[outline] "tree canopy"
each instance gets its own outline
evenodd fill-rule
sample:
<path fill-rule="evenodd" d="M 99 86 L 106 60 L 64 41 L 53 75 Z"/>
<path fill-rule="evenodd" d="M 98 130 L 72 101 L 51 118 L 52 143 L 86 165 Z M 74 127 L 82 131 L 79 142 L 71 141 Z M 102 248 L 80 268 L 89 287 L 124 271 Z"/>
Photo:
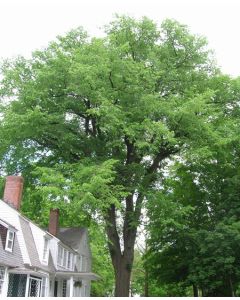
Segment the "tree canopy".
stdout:
<path fill-rule="evenodd" d="M 221 93 L 228 93 L 223 87 L 227 82 L 216 67 L 204 38 L 191 34 L 187 27 L 171 20 L 164 21 L 160 27 L 146 17 L 138 20 L 127 17 L 118 17 L 106 27 L 106 36 L 102 38 L 89 38 L 82 28 L 74 30 L 50 43 L 46 49 L 33 52 L 30 59 L 19 57 L 12 61 L 5 61 L 2 65 L 3 78 L 0 85 L 1 105 L 0 146 L 0 159 L 2 170 L 7 173 L 22 173 L 27 179 L 27 185 L 32 192 L 26 199 L 24 209 L 31 207 L 39 212 L 40 220 L 45 214 L 46 207 L 55 206 L 62 207 L 70 223 L 89 222 L 92 218 L 98 221 L 105 229 L 115 276 L 115 295 L 128 297 L 135 242 L 143 204 L 153 198 L 162 189 L 161 185 L 169 161 L 185 159 L 187 154 L 206 152 L 209 145 L 217 145 L 225 133 L 223 124 L 220 131 L 216 131 L 216 124 L 221 121 L 223 105 L 227 100 Z M 202 191 L 195 191 L 200 195 Z"/>

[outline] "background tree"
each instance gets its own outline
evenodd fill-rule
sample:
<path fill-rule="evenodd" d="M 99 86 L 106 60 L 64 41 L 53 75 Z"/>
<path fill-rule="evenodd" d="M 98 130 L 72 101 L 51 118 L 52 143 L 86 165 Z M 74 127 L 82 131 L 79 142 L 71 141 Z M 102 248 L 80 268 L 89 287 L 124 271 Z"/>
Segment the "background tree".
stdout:
<path fill-rule="evenodd" d="M 189 151 L 170 167 L 168 177 L 163 180 L 162 191 L 157 193 L 149 203 L 150 237 L 149 243 L 148 264 L 151 273 L 159 283 L 180 283 L 186 286 L 192 285 L 195 296 L 199 291 L 206 296 L 236 296 L 239 284 L 239 254 L 238 247 L 240 235 L 239 210 L 239 104 L 239 79 L 233 80 L 225 76 L 220 76 L 212 80 L 211 85 L 215 86 L 215 93 L 214 98 L 218 100 L 218 106 L 216 110 L 215 119 L 212 123 L 215 128 L 216 142 L 205 147 Z"/>
<path fill-rule="evenodd" d="M 150 266 L 150 272 L 149 272 L 147 263 L 145 258 L 146 252 L 138 249 L 135 249 L 134 261 L 133 265 L 131 281 L 131 296 L 154 297 L 161 297 L 192 296 L 191 292 L 188 287 L 182 285 L 177 282 L 172 283 L 168 283 L 160 282 L 158 277 L 155 277 L 155 275 L 152 271 L 152 269 Z M 175 269 L 172 267 L 171 265 L 171 269 Z"/>
<path fill-rule="evenodd" d="M 34 174 L 32 182 L 41 193 L 41 214 L 49 206 L 66 207 L 65 212 L 71 220 L 78 222 L 82 217 L 98 219 L 104 225 L 108 239 L 108 244 L 115 276 L 115 296 L 129 296 L 130 279 L 134 255 L 134 247 L 143 204 L 157 188 L 163 171 L 165 161 L 172 156 L 196 147 L 215 142 L 211 118 L 214 118 L 214 109 L 217 100 L 213 96 L 209 82 L 217 73 L 210 58 L 205 39 L 190 34 L 186 27 L 174 21 L 166 20 L 159 29 L 151 20 L 144 18 L 139 21 L 126 17 L 119 17 L 106 28 L 106 37 L 101 39 L 89 39 L 82 29 L 75 30 L 51 43 L 45 50 L 34 52 L 31 59 L 18 58 L 14 61 L 6 61 L 2 67 L 3 78 L 1 82 L 2 112 L 2 121 L 0 127 L 0 148 L 1 166 L 8 173 Z M 28 203 L 36 201 L 29 198 Z"/>

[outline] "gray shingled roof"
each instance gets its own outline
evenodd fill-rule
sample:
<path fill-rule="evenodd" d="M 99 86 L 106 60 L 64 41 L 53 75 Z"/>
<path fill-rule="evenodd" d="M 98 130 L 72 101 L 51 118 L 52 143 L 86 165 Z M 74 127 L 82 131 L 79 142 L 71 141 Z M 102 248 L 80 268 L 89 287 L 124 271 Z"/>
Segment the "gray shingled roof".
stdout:
<path fill-rule="evenodd" d="M 51 253 L 50 254 L 48 262 L 48 265 L 44 265 L 40 262 L 39 257 L 34 239 L 32 233 L 32 231 L 29 222 L 24 218 L 20 216 L 19 217 L 21 226 L 23 234 L 27 249 L 30 259 L 32 266 L 36 267 L 49 272 L 55 272 L 56 270 L 54 266 L 53 259 Z"/>
<path fill-rule="evenodd" d="M 65 244 L 75 250 L 77 250 L 79 245 L 79 243 L 82 237 L 87 231 L 87 229 L 85 228 L 74 227 L 70 228 L 60 228 L 59 231 L 57 238 L 58 238 Z"/>
<path fill-rule="evenodd" d="M 20 223 L 22 230 L 25 242 L 32 266 L 41 268 L 42 266 L 41 262 L 40 262 L 38 254 L 34 240 L 30 226 L 28 221 L 20 216 L 19 217 Z"/>

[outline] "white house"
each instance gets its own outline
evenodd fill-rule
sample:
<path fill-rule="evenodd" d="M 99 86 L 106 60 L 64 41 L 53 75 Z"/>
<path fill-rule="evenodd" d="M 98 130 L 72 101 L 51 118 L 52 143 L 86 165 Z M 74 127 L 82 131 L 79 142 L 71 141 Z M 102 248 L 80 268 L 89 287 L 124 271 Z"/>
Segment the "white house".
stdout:
<path fill-rule="evenodd" d="M 90 291 L 91 281 L 99 279 L 99 276 L 91 272 L 91 254 L 88 241 L 88 234 L 86 228 L 58 228 L 59 209 L 55 209 L 50 211 L 49 227 L 48 231 L 43 230 L 25 217 L 19 212 L 23 183 L 22 177 L 18 176 L 7 176 L 3 200 L 0 200 L 0 297 L 12 296 L 15 297 L 43 297 L 47 296 L 58 297 L 79 297 L 90 296 Z"/>

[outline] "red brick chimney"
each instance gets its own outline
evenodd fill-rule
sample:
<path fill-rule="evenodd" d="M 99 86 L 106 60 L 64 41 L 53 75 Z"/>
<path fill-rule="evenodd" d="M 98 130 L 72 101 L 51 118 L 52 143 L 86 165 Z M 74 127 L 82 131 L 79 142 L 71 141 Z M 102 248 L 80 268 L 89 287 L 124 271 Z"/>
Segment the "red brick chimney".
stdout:
<path fill-rule="evenodd" d="M 59 231 L 59 209 L 52 209 L 50 210 L 49 225 L 49 230 L 48 230 L 52 235 L 57 236 Z"/>
<path fill-rule="evenodd" d="M 20 208 L 22 196 L 23 184 L 23 178 L 20 176 L 7 176 L 5 186 L 3 199 L 5 202 L 9 204 L 16 209 L 19 210 Z"/>

